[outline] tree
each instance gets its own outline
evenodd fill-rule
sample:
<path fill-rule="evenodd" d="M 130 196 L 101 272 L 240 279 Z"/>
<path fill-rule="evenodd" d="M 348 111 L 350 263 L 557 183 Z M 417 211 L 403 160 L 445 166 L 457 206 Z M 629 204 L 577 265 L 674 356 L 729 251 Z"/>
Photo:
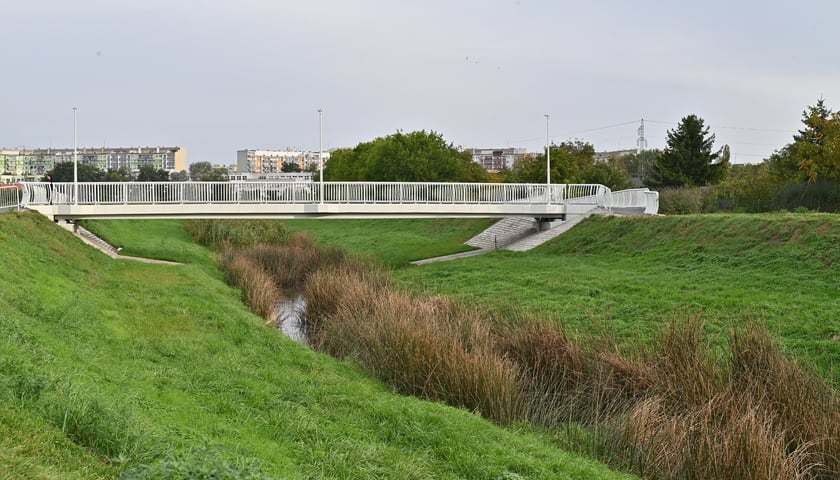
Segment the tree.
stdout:
<path fill-rule="evenodd" d="M 728 163 L 716 162 L 721 152 L 712 152 L 715 136 L 709 133 L 709 128 L 705 126 L 702 119 L 692 114 L 683 118 L 674 130 L 667 131 L 667 146 L 653 166 L 649 180 L 649 185 L 659 187 L 673 187 L 710 185 L 718 183 L 724 178 L 729 167 Z"/>
<path fill-rule="evenodd" d="M 173 182 L 183 182 L 189 180 L 189 174 L 184 170 L 180 170 L 182 171 L 177 171 L 171 172 L 169 176 L 169 180 Z"/>
<path fill-rule="evenodd" d="M 204 181 L 208 182 L 217 181 L 229 181 L 228 169 L 224 167 L 214 167 L 210 162 L 198 162 L 190 164 L 189 170 L 191 181 Z"/>
<path fill-rule="evenodd" d="M 301 172 L 301 169 L 298 163 L 294 162 L 285 162 L 284 160 L 281 170 L 282 172 L 291 173 Z"/>
<path fill-rule="evenodd" d="M 771 208 L 775 192 L 780 184 L 774 179 L 768 162 L 757 164 L 733 166 L 729 176 L 713 189 L 718 200 L 717 208 L 741 208 L 749 212 L 756 212 L 767 211 Z"/>
<path fill-rule="evenodd" d="M 121 167 L 118 169 L 111 169 L 106 172 L 103 176 L 102 181 L 107 182 L 128 182 L 132 180 L 132 176 L 130 171 L 125 167 Z"/>
<path fill-rule="evenodd" d="M 826 107 L 823 99 L 819 99 L 816 105 L 807 107 L 802 116 L 802 121 L 805 127 L 793 136 L 795 141 L 774 152 L 768 160 L 770 171 L 780 185 L 801 182 L 815 183 L 822 180 L 834 182 L 840 180 L 840 112 L 833 112 Z"/>
<path fill-rule="evenodd" d="M 652 166 L 655 164 L 662 152 L 659 149 L 643 150 L 639 153 L 628 154 L 618 158 L 615 164 L 612 165 L 618 168 L 623 168 L 630 177 L 638 179 L 643 184 L 647 184 L 651 173 Z"/>
<path fill-rule="evenodd" d="M 595 149 L 591 144 L 579 140 L 562 142 L 558 145 L 550 145 L 551 179 L 552 184 L 573 183 L 600 183 L 612 189 L 621 189 L 629 187 L 629 179 L 625 173 L 609 164 L 595 161 Z M 546 183 L 546 154 L 528 155 L 516 163 L 504 180 L 517 183 Z"/>
<path fill-rule="evenodd" d="M 332 181 L 389 181 L 412 182 L 486 182 L 487 176 L 483 169 L 475 169 L 470 154 L 459 151 L 445 141 L 441 135 L 435 132 L 417 131 L 406 134 L 399 131 L 397 133 L 359 144 L 354 149 L 341 149 L 334 151 L 324 168 L 325 179 Z"/>
<path fill-rule="evenodd" d="M 794 135 L 794 143 L 790 146 L 789 153 L 800 171 L 799 177 L 804 177 L 810 184 L 820 180 L 826 180 L 835 181 L 840 180 L 840 112 L 833 112 L 825 106 L 824 101 L 821 97 L 815 106 L 809 106 L 803 113 L 803 121 L 805 128 Z"/>
<path fill-rule="evenodd" d="M 210 173 L 203 176 L 201 181 L 218 182 L 229 181 L 229 170 L 225 167 L 214 167 Z"/>
<path fill-rule="evenodd" d="M 169 172 L 163 169 L 156 169 L 152 166 L 142 166 L 139 170 L 136 180 L 139 182 L 163 182 L 169 180 Z"/>
<path fill-rule="evenodd" d="M 52 178 L 54 182 L 74 182 L 74 162 L 60 162 L 55 164 L 52 170 L 47 172 Z M 77 163 L 77 178 L 79 182 L 101 182 L 104 176 L 103 172 L 95 166 Z"/>
<path fill-rule="evenodd" d="M 213 167 L 210 162 L 203 161 L 189 164 L 189 176 L 192 181 L 207 181 L 203 178 L 209 175 L 213 172 Z"/>

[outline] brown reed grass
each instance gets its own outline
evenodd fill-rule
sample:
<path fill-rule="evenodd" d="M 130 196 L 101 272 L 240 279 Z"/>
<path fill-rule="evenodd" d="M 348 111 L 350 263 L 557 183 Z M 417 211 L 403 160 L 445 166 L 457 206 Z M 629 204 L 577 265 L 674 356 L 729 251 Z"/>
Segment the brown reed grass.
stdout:
<path fill-rule="evenodd" d="M 281 295 L 281 289 L 277 286 L 275 281 L 270 274 L 266 272 L 262 264 L 253 258 L 246 255 L 239 254 L 231 250 L 227 250 L 220 256 L 220 262 L 228 283 L 241 289 L 245 303 L 251 308 L 253 312 L 263 317 L 267 323 L 276 323 L 276 304 Z"/>
<path fill-rule="evenodd" d="M 764 329 L 754 324 L 732 334 L 729 351 L 709 344 L 701 320 L 693 318 L 668 324 L 657 339 L 645 347 L 627 348 L 607 335 L 574 341 L 561 329 L 514 311 L 514 320 L 439 297 L 414 297 L 396 288 L 387 273 L 347 258 L 338 251 L 320 251 L 305 237 L 296 237 L 286 247 L 262 246 L 224 255 L 222 265 L 233 284 L 239 286 L 256 312 L 264 314 L 283 289 L 300 288 L 308 304 L 304 318 L 311 345 L 336 357 L 351 359 L 397 391 L 466 408 L 501 423 L 525 421 L 550 429 L 568 428 L 570 421 L 589 430 L 588 444 L 576 444 L 576 448 L 651 479 L 742 479 L 765 478 L 819 479 L 840 477 L 840 405 L 836 392 L 814 374 L 788 358 Z"/>

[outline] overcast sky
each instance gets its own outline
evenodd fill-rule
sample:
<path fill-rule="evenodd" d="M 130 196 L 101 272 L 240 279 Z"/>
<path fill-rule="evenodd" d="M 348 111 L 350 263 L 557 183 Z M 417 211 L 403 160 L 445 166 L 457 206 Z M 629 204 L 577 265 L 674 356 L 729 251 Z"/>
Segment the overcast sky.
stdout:
<path fill-rule="evenodd" d="M 663 148 L 666 131 L 688 114 L 700 115 L 716 136 L 716 148 L 729 143 L 735 162 L 756 162 L 791 141 L 804 109 L 822 96 L 831 109 L 840 110 L 840 3 L 835 0 L 578 1 L 522 0 L 228 0 L 4 0 L 0 6 L 2 67 L 0 147 L 73 147 L 73 106 L 78 107 L 78 146 L 186 146 L 188 162 L 235 163 L 237 149 L 319 149 L 318 108 L 323 109 L 323 147 L 348 147 L 402 130 L 435 130 L 451 143 L 471 147 L 523 147 L 534 152 L 545 145 L 547 113 L 553 142 L 577 138 L 592 143 L 598 151 L 635 148 L 640 118 L 644 118 L 649 148 Z"/>

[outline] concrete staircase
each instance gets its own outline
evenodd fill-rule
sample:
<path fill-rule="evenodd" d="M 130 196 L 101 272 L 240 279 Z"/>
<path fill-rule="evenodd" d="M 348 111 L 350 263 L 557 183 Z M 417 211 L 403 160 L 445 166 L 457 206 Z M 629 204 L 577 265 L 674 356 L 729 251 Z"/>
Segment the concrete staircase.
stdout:
<path fill-rule="evenodd" d="M 596 207 L 586 213 L 574 215 L 568 215 L 565 221 L 554 221 L 542 224 L 539 229 L 535 219 L 528 217 L 507 217 L 500 220 L 484 231 L 466 242 L 467 245 L 477 247 L 485 251 L 491 251 L 499 249 L 504 249 L 512 251 L 526 251 L 534 248 L 564 233 L 592 214 L 602 213 L 602 209 Z"/>
<path fill-rule="evenodd" d="M 595 212 L 581 215 L 568 215 L 566 220 L 557 222 L 551 222 L 548 228 L 520 239 L 504 247 L 506 250 L 515 251 L 528 251 L 553 239 L 569 230 L 581 221 Z"/>
<path fill-rule="evenodd" d="M 74 225 L 74 231 L 77 236 L 90 245 L 93 246 L 112 258 L 116 258 L 120 257 L 120 248 L 115 247 L 91 232 L 78 225 Z"/>
<path fill-rule="evenodd" d="M 485 230 L 466 242 L 465 244 L 485 250 L 496 250 L 507 246 L 517 241 L 537 232 L 537 223 L 532 217 L 505 217 L 500 220 Z"/>

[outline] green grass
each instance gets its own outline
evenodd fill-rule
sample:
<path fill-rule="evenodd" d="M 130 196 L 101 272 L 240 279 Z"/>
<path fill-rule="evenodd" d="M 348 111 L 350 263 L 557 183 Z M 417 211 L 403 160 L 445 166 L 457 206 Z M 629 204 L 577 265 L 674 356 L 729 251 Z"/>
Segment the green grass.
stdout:
<path fill-rule="evenodd" d="M 400 266 L 416 260 L 472 250 L 465 242 L 494 223 L 495 219 L 404 219 L 358 220 L 351 219 L 283 220 L 283 224 L 292 232 L 306 232 L 317 242 L 324 245 L 335 245 L 350 253 L 375 260 L 386 266 Z M 113 221 L 87 221 L 83 223 L 85 227 L 116 246 L 125 248 L 121 254 L 185 262 L 207 262 L 212 258 L 205 249 L 191 242 L 183 227 L 184 222 L 179 220 L 117 220 Z"/>
<path fill-rule="evenodd" d="M 124 247 L 124 252 L 185 262 L 177 267 L 111 260 L 36 213 L 0 214 L 0 468 L 1 478 L 108 478 L 154 465 L 172 465 L 172 457 L 200 465 L 218 458 L 231 465 L 252 465 L 255 459 L 262 474 L 277 478 L 458 478 L 491 479 L 510 471 L 526 478 L 625 478 L 601 465 L 561 451 L 546 437 L 529 431 L 500 428 L 468 412 L 397 395 L 351 366 L 311 351 L 267 327 L 242 305 L 240 293 L 223 284 L 210 252 L 189 242 L 178 221 L 96 222 L 95 230 Z M 218 452 L 208 460 L 204 451 Z"/>
<path fill-rule="evenodd" d="M 498 252 L 476 257 L 397 270 L 395 274 L 405 286 L 430 293 L 449 295 L 502 308 L 520 308 L 561 321 L 568 329 L 589 332 L 604 328 L 622 338 L 645 340 L 671 318 L 701 317 L 712 333 L 725 333 L 749 320 L 763 321 L 784 345 L 804 360 L 814 362 L 822 374 L 840 386 L 840 282 L 840 217 L 828 215 L 722 215 L 644 218 L 593 217 L 557 239 L 528 253 Z"/>
<path fill-rule="evenodd" d="M 213 256 L 211 252 L 205 248 L 192 242 L 184 227 L 184 222 L 180 220 L 119 220 L 117 221 L 85 221 L 80 224 L 100 237 L 108 240 L 113 245 L 124 249 L 119 253 L 124 255 L 151 258 L 179 262 L 204 264 L 209 265 L 214 263 Z"/>
<path fill-rule="evenodd" d="M 468 240 L 494 223 L 496 219 L 414 219 L 352 220 L 329 219 L 327 220 L 289 220 L 284 222 L 292 232 L 307 231 L 317 242 L 327 245 L 335 245 L 349 252 L 375 259 L 385 265 L 398 266 L 412 261 L 466 251 L 475 249 L 463 244 Z"/>

